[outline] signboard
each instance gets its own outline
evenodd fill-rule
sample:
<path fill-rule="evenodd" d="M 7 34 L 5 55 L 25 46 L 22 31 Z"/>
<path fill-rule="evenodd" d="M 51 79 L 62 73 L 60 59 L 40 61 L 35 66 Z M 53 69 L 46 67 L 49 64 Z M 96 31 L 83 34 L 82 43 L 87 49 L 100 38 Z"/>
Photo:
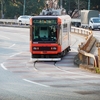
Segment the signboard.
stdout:
<path fill-rule="evenodd" d="M 57 24 L 57 20 L 51 19 L 33 19 L 33 23 L 37 23 L 44 24 Z"/>

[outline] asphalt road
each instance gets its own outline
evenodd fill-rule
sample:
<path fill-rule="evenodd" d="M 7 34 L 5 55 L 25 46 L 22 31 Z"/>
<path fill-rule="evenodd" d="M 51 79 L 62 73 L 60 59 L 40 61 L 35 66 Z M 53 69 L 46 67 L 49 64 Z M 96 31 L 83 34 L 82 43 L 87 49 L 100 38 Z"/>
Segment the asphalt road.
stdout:
<path fill-rule="evenodd" d="M 92 73 L 82 69 L 79 69 L 78 66 L 74 65 L 73 61 L 75 56 L 77 53 L 77 48 L 81 41 L 84 41 L 84 38 L 76 35 L 70 35 L 72 36 L 71 41 L 72 41 L 71 48 L 72 50 L 59 62 L 40 62 L 32 63 L 34 62 L 30 59 L 29 44 L 29 29 L 21 28 L 1 27 L 0 28 L 0 100 L 100 100 L 100 75 Z M 98 38 L 99 31 L 95 31 L 94 33 Z"/>

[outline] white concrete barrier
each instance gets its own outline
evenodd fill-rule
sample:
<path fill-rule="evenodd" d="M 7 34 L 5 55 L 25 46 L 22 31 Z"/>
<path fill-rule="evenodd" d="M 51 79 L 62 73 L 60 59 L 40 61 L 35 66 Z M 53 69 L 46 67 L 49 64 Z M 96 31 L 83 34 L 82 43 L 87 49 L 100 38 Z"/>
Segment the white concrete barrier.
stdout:
<path fill-rule="evenodd" d="M 18 19 L 0 19 L 0 23 L 18 23 L 17 20 Z"/>

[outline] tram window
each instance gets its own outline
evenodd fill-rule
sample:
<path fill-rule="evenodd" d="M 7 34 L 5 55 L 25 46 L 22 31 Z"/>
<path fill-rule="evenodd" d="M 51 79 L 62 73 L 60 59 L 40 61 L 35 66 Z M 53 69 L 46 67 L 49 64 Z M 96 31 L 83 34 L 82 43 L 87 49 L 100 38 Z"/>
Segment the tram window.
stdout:
<path fill-rule="evenodd" d="M 33 31 L 34 39 L 36 39 L 38 38 L 39 28 L 39 27 L 34 27 L 34 33 Z"/>
<path fill-rule="evenodd" d="M 39 31 L 40 38 L 48 38 L 48 28 L 46 27 L 41 27 Z"/>
<path fill-rule="evenodd" d="M 56 27 L 50 27 L 52 26 L 44 27 L 36 26 L 34 29 L 33 35 L 34 39 L 32 40 L 37 41 L 49 41 L 56 42 L 57 38 L 57 32 L 56 34 L 57 30 Z"/>
<path fill-rule="evenodd" d="M 67 32 L 67 24 L 63 24 L 63 32 Z"/>
<path fill-rule="evenodd" d="M 41 30 L 47 30 L 47 27 L 41 27 Z"/>

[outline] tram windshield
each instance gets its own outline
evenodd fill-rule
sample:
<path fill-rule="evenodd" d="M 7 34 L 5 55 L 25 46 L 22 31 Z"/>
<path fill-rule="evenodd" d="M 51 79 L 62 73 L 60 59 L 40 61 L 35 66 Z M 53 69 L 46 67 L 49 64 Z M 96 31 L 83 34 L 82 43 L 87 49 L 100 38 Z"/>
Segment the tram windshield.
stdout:
<path fill-rule="evenodd" d="M 36 42 L 56 42 L 57 40 L 57 25 L 34 25 L 33 37 L 33 41 Z"/>

